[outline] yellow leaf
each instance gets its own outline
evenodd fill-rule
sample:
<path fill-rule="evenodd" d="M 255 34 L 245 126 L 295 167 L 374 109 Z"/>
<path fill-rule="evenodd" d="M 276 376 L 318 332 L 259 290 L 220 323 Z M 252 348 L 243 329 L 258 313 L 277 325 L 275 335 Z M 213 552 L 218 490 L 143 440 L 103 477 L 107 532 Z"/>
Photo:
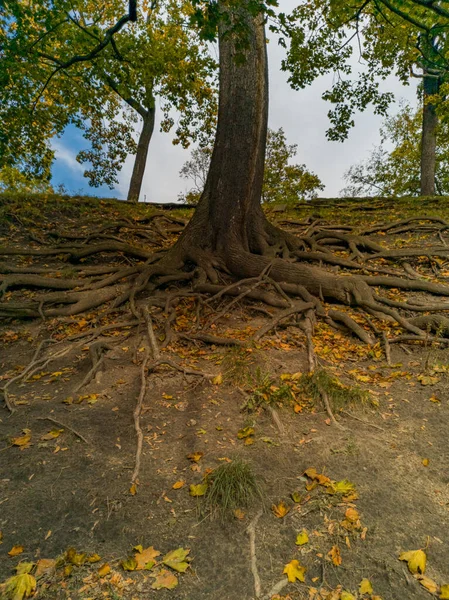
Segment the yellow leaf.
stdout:
<path fill-rule="evenodd" d="M 21 431 L 25 434 L 22 436 L 16 437 L 11 439 L 11 444 L 15 446 L 21 447 L 22 449 L 25 448 L 29 447 L 31 438 L 31 430 L 29 429 L 24 429 Z"/>
<path fill-rule="evenodd" d="M 30 571 L 35 567 L 35 563 L 31 562 L 21 562 L 17 565 L 16 569 L 16 573 L 19 575 L 32 572 Z"/>
<path fill-rule="evenodd" d="M 243 520 L 245 517 L 245 513 L 243 510 L 239 509 L 235 509 L 234 511 L 234 515 L 236 519 L 241 520 Z"/>
<path fill-rule="evenodd" d="M 189 492 L 191 496 L 195 497 L 204 496 L 207 490 L 207 483 L 201 483 L 196 485 L 192 484 L 190 486 Z"/>
<path fill-rule="evenodd" d="M 75 549 L 73 548 L 69 548 L 66 552 L 65 557 L 66 561 L 71 564 L 76 566 L 80 566 L 84 564 L 86 560 L 86 553 L 77 553 Z"/>
<path fill-rule="evenodd" d="M 110 565 L 107 562 L 98 569 L 98 573 L 99 577 L 103 578 L 104 577 L 109 573 L 110 573 L 111 569 Z"/>
<path fill-rule="evenodd" d="M 427 467 L 429 464 L 429 460 L 428 458 L 424 458 L 423 460 L 422 458 L 422 462 L 423 466 Z"/>
<path fill-rule="evenodd" d="M 31 597 L 34 593 L 36 589 L 36 581 L 34 577 L 28 573 L 22 573 L 24 574 L 19 574 L 12 577 L 7 580 L 4 585 L 5 586 L 6 598 L 10 598 L 12 600 L 20 600 Z"/>
<path fill-rule="evenodd" d="M 132 496 L 135 496 L 137 492 L 137 487 L 136 483 L 133 483 L 130 488 L 129 491 Z"/>
<path fill-rule="evenodd" d="M 272 511 L 277 518 L 282 518 L 286 516 L 290 511 L 290 507 L 287 505 L 282 501 L 277 505 L 272 505 Z"/>
<path fill-rule="evenodd" d="M 345 495 L 355 490 L 355 485 L 349 481 L 345 479 L 337 482 L 332 481 L 330 486 L 328 488 L 328 493 L 333 493 Z"/>
<path fill-rule="evenodd" d="M 255 440 L 256 439 L 252 436 L 249 436 L 244 439 L 244 445 L 246 446 L 254 444 Z"/>
<path fill-rule="evenodd" d="M 100 561 L 101 559 L 101 557 L 97 554 L 95 553 L 87 557 L 87 561 L 90 563 L 95 563 Z"/>
<path fill-rule="evenodd" d="M 142 569 L 148 570 L 152 568 L 155 564 L 155 558 L 160 555 L 160 552 L 156 550 L 152 546 L 145 549 L 143 549 L 139 552 L 135 553 L 134 557 L 136 562 L 136 570 L 144 570 Z"/>
<path fill-rule="evenodd" d="M 340 599 L 341 600 L 356 600 L 355 596 L 352 594 L 344 590 L 341 592 Z"/>
<path fill-rule="evenodd" d="M 42 441 L 46 441 L 54 439 L 58 437 L 63 431 L 64 433 L 64 429 L 60 429 L 54 428 L 46 434 L 44 435 L 40 438 Z"/>
<path fill-rule="evenodd" d="M 291 496 L 292 500 L 296 503 L 300 503 L 302 499 L 300 492 L 296 491 L 291 494 Z"/>
<path fill-rule="evenodd" d="M 419 573 L 423 574 L 425 572 L 426 564 L 426 553 L 420 549 L 415 551 L 410 551 L 402 553 L 399 557 L 399 560 L 406 561 L 408 565 L 409 571 L 413 574 Z"/>
<path fill-rule="evenodd" d="M 151 587 L 154 589 L 172 589 L 178 585 L 178 579 L 174 574 L 167 570 L 163 569 L 157 574 L 154 582 Z"/>
<path fill-rule="evenodd" d="M 298 532 L 297 536 L 295 544 L 299 546 L 301 546 L 309 542 L 309 537 L 307 532 L 306 529 L 303 529 L 299 534 Z"/>
<path fill-rule="evenodd" d="M 358 512 L 355 508 L 348 508 L 345 513 L 345 516 L 346 520 L 352 523 L 356 523 L 359 520 L 360 516 Z"/>
<path fill-rule="evenodd" d="M 321 474 L 317 473 L 316 469 L 314 468 L 308 468 L 304 473 L 305 475 L 314 481 L 316 481 L 321 485 L 327 486 L 331 484 L 331 482 L 330 478 Z"/>
<path fill-rule="evenodd" d="M 129 557 L 129 558 L 121 562 L 121 564 L 122 568 L 126 571 L 132 571 L 136 570 L 137 566 L 137 563 L 135 559 L 131 557 Z"/>
<path fill-rule="evenodd" d="M 15 545 L 8 553 L 8 555 L 12 557 L 19 555 L 24 552 L 24 547 L 19 545 Z"/>
<path fill-rule="evenodd" d="M 238 439 L 243 439 L 248 437 L 254 435 L 255 431 L 253 427 L 248 426 L 248 427 L 243 428 L 238 431 L 237 436 Z"/>
<path fill-rule="evenodd" d="M 289 582 L 293 583 L 297 580 L 304 582 L 305 580 L 305 574 L 306 568 L 300 565 L 299 560 L 293 560 L 285 566 L 283 573 L 286 574 Z"/>
<path fill-rule="evenodd" d="M 341 565 L 342 561 L 342 560 L 339 547 L 335 545 L 332 548 L 329 552 L 328 555 L 331 559 L 334 565 L 337 566 Z"/>
<path fill-rule="evenodd" d="M 190 565 L 186 560 L 187 557 L 190 552 L 190 549 L 179 548 L 175 550 L 168 553 L 164 556 L 162 560 L 163 564 L 169 567 L 178 572 L 184 573 Z"/>
<path fill-rule="evenodd" d="M 202 452 L 195 452 L 190 454 L 189 455 L 188 453 L 187 458 L 193 462 L 198 463 L 200 459 L 204 456 L 204 453 Z"/>
<path fill-rule="evenodd" d="M 222 384 L 223 380 L 223 377 L 221 373 L 212 379 L 212 383 L 215 385 L 219 385 Z"/>
<path fill-rule="evenodd" d="M 182 488 L 185 484 L 186 482 L 183 480 L 179 480 L 173 484 L 172 489 L 176 489 L 175 490 Z"/>
<path fill-rule="evenodd" d="M 414 574 L 415 577 L 424 588 L 428 591 L 433 594 L 437 592 L 438 588 L 438 585 L 432 580 L 426 576 L 424 575 L 418 574 Z"/>
<path fill-rule="evenodd" d="M 449 600 L 449 584 L 443 584 L 440 589 L 440 593 L 439 598 L 442 600 Z"/>
<path fill-rule="evenodd" d="M 359 588 L 360 595 L 361 594 L 372 594 L 373 590 L 372 585 L 369 579 L 365 578 L 361 581 Z"/>

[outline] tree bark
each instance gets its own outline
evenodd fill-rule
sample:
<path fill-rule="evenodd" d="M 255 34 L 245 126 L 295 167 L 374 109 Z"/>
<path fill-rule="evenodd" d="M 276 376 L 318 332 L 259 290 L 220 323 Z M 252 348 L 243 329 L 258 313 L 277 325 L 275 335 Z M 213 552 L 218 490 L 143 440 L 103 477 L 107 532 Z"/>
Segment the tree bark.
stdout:
<path fill-rule="evenodd" d="M 127 198 L 129 202 L 137 203 L 139 199 L 146 165 L 148 150 L 154 129 L 155 119 L 155 105 L 148 109 L 143 120 L 143 124 L 138 143 L 136 155 Z"/>
<path fill-rule="evenodd" d="M 428 101 L 429 97 L 439 92 L 439 80 L 436 76 L 430 77 L 424 73 L 423 82 L 423 117 L 421 147 L 421 177 L 420 196 L 435 196 L 435 190 L 436 152 L 436 138 L 438 122 L 438 117 L 435 109 L 435 105 Z"/>

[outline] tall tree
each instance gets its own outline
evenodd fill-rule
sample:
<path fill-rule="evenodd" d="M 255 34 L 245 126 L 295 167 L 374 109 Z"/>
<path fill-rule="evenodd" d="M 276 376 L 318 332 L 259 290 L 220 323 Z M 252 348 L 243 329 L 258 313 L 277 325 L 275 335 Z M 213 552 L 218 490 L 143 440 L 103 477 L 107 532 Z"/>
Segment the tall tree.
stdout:
<path fill-rule="evenodd" d="M 11 112 L 20 107 L 19 124 L 28 128 L 27 121 L 46 121 L 53 126 L 40 131 L 39 127 L 31 130 L 28 137 L 39 137 L 46 152 L 35 153 L 36 160 L 43 159 L 46 153 L 51 162 L 50 140 L 71 122 L 84 129 L 90 148 L 77 155 L 80 162 L 90 161 L 92 167 L 85 172 L 91 185 L 97 186 L 103 183 L 113 186 L 127 153 L 137 153 L 127 199 L 136 201 L 139 195 L 155 120 L 156 102 L 160 99 L 163 113 L 162 130 L 169 131 L 174 125 L 172 110 L 178 110 L 180 116 L 176 126 L 174 142 L 186 146 L 204 133 L 208 135 L 216 120 L 216 94 L 214 82 L 216 65 L 207 48 L 194 29 L 184 27 L 192 8 L 189 2 L 171 0 L 142 7 L 137 13 L 137 24 L 124 28 L 104 50 L 89 60 L 78 61 L 65 68 L 60 67 L 69 62 L 71 54 L 86 55 L 89 44 L 101 41 L 104 30 L 109 31 L 124 8 L 121 0 L 102 6 L 87 0 L 78 0 L 68 5 L 40 0 L 38 6 L 47 12 L 30 12 L 27 6 L 7 1 L 1 30 L 5 51 L 3 61 L 9 80 L 2 93 L 4 121 L 10 121 Z M 137 146 L 132 138 L 137 119 L 141 119 L 142 126 Z M 24 96 L 19 91 L 24 81 L 30 82 L 31 91 Z M 13 149 L 8 159 L 20 164 L 20 153 Z M 15 70 L 12 62 L 18 60 L 21 68 Z"/>
<path fill-rule="evenodd" d="M 414 76 L 422 79 L 423 118 L 421 169 L 421 194 L 428 195 L 434 194 L 434 149 L 437 114 L 435 103 L 440 92 L 441 83 L 447 78 L 449 66 L 449 50 L 447 34 L 449 23 L 449 12 L 438 3 L 416 0 L 360 0 L 349 4 L 343 0 L 314 0 L 310 2 L 301 2 L 291 15 L 283 17 L 284 28 L 292 38 L 283 68 L 290 71 L 290 83 L 295 88 L 303 88 L 321 74 L 332 72 L 336 75 L 332 87 L 323 94 L 323 98 L 336 106 L 328 112 L 331 126 L 327 133 L 330 139 L 343 141 L 354 124 L 355 111 L 364 110 L 371 104 L 377 114 L 385 116 L 393 95 L 390 91 L 379 91 L 379 83 L 393 73 L 406 86 Z"/>

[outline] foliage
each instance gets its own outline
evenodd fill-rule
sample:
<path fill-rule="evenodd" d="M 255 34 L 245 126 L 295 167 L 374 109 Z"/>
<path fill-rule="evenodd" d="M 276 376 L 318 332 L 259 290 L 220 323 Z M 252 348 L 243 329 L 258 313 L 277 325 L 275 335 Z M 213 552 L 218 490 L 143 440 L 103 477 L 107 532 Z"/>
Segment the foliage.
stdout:
<path fill-rule="evenodd" d="M 323 98 L 335 105 L 328 113 L 331 125 L 327 133 L 329 139 L 341 141 L 347 137 L 349 130 L 354 124 L 354 114 L 372 105 L 376 114 L 385 115 L 394 95 L 389 91 L 381 91 L 378 84 L 393 73 L 404 85 L 408 85 L 412 76 L 421 76 L 425 72 L 444 81 L 449 65 L 449 49 L 446 33 L 449 22 L 449 10 L 435 8 L 434 3 L 415 0 L 360 0 L 350 3 L 340 0 L 313 0 L 309 2 L 302 1 L 289 16 L 281 15 L 282 30 L 289 39 L 287 57 L 283 63 L 283 69 L 290 72 L 289 81 L 294 89 L 303 89 L 319 76 L 329 73 L 334 73 L 333 85 L 323 93 Z M 441 99 L 446 94 L 441 90 Z"/>
<path fill-rule="evenodd" d="M 398 114 L 385 119 L 381 132 L 381 144 L 373 149 L 368 159 L 350 167 L 344 177 L 349 185 L 342 190 L 341 194 L 347 196 L 367 196 L 371 195 L 398 196 L 418 196 L 420 192 L 420 161 L 422 118 L 422 110 L 415 111 L 407 104 L 403 104 Z M 447 120 L 442 120 L 439 125 L 437 136 L 436 163 L 436 188 L 438 193 L 442 195 L 449 193 L 449 124 Z M 387 145 L 394 145 L 392 150 L 387 149 Z"/>
<path fill-rule="evenodd" d="M 27 176 L 27 173 L 15 167 L 5 165 L 0 170 L 0 192 L 27 193 L 36 193 L 53 192 L 53 189 L 47 178 L 44 177 L 40 178 Z"/>
<path fill-rule="evenodd" d="M 299 383 L 300 388 L 314 399 L 320 402 L 321 396 L 321 390 L 327 393 L 335 409 L 339 410 L 347 406 L 362 406 L 368 402 L 370 398 L 369 392 L 362 390 L 359 386 L 352 387 L 346 386 L 337 378 L 331 375 L 322 368 L 310 374 L 304 375 L 300 378 Z"/>
<path fill-rule="evenodd" d="M 288 145 L 284 131 L 281 127 L 278 131 L 268 130 L 263 188 L 262 195 L 262 201 L 266 203 L 283 203 L 292 204 L 304 199 L 309 199 L 317 196 L 317 190 L 323 190 L 324 186 L 317 175 L 307 170 L 306 165 L 294 164 L 289 163 L 297 154 L 297 144 Z M 193 181 L 194 187 L 180 198 L 189 204 L 197 202 L 204 188 L 212 154 L 212 146 L 209 145 L 192 150 L 191 159 L 184 164 L 180 172 L 182 178 Z"/>
<path fill-rule="evenodd" d="M 261 372 L 258 368 L 251 384 L 251 391 L 243 406 L 242 410 L 252 412 L 264 406 L 281 406 L 294 403 L 295 398 L 291 388 L 287 383 L 276 384 L 276 382 L 269 374 Z"/>
<path fill-rule="evenodd" d="M 247 507 L 251 504 L 256 497 L 261 497 L 261 491 L 255 476 L 252 471 L 250 465 L 240 460 L 233 460 L 232 462 L 222 464 L 209 475 L 207 479 L 209 484 L 205 496 L 205 510 L 213 514 L 219 512 L 223 517 L 228 516 L 235 510 Z"/>
<path fill-rule="evenodd" d="M 160 97 L 163 114 L 162 130 L 170 131 L 175 125 L 172 115 L 173 108 L 179 112 L 179 119 L 176 125 L 174 142 L 186 146 L 214 127 L 216 107 L 215 62 L 194 28 L 184 27 L 194 10 L 187 0 L 142 5 L 136 23 L 122 29 L 100 54 L 89 60 L 75 62 L 67 68 L 62 67 L 74 56 L 84 56 L 105 36 L 107 31 L 123 14 L 124 4 L 122 0 L 113 0 L 106 5 L 86 0 L 53 3 L 48 0 L 38 0 L 32 4 L 5 0 L 0 20 L 1 71 L 0 116 L 0 166 L 12 166 L 23 172 L 28 171 L 35 176 L 47 176 L 54 157 L 49 141 L 56 135 L 60 135 L 70 123 L 83 129 L 91 147 L 77 155 L 80 162 L 89 161 L 93 167 L 85 172 L 94 187 L 106 182 L 111 188 L 117 181 L 117 174 L 127 154 L 137 152 L 133 134 L 138 116 L 143 117 L 155 106 L 155 99 Z"/>

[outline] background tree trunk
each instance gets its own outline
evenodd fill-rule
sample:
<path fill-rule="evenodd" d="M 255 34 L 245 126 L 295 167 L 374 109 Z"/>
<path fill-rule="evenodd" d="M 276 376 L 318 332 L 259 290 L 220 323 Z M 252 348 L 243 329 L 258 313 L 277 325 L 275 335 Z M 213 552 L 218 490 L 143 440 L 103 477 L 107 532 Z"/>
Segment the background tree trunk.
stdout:
<path fill-rule="evenodd" d="M 421 147 L 421 196 L 431 196 L 435 195 L 436 148 L 436 138 L 438 122 L 438 117 L 436 113 L 435 107 L 432 103 L 428 102 L 428 98 L 433 95 L 438 93 L 439 89 L 439 80 L 436 76 L 432 77 L 424 75 L 423 82 L 423 117 Z"/>
<path fill-rule="evenodd" d="M 139 138 L 133 170 L 130 182 L 127 201 L 137 203 L 139 199 L 142 184 L 145 170 L 149 146 L 154 129 L 155 119 L 155 105 L 148 109 L 143 120 L 143 126 Z"/>

